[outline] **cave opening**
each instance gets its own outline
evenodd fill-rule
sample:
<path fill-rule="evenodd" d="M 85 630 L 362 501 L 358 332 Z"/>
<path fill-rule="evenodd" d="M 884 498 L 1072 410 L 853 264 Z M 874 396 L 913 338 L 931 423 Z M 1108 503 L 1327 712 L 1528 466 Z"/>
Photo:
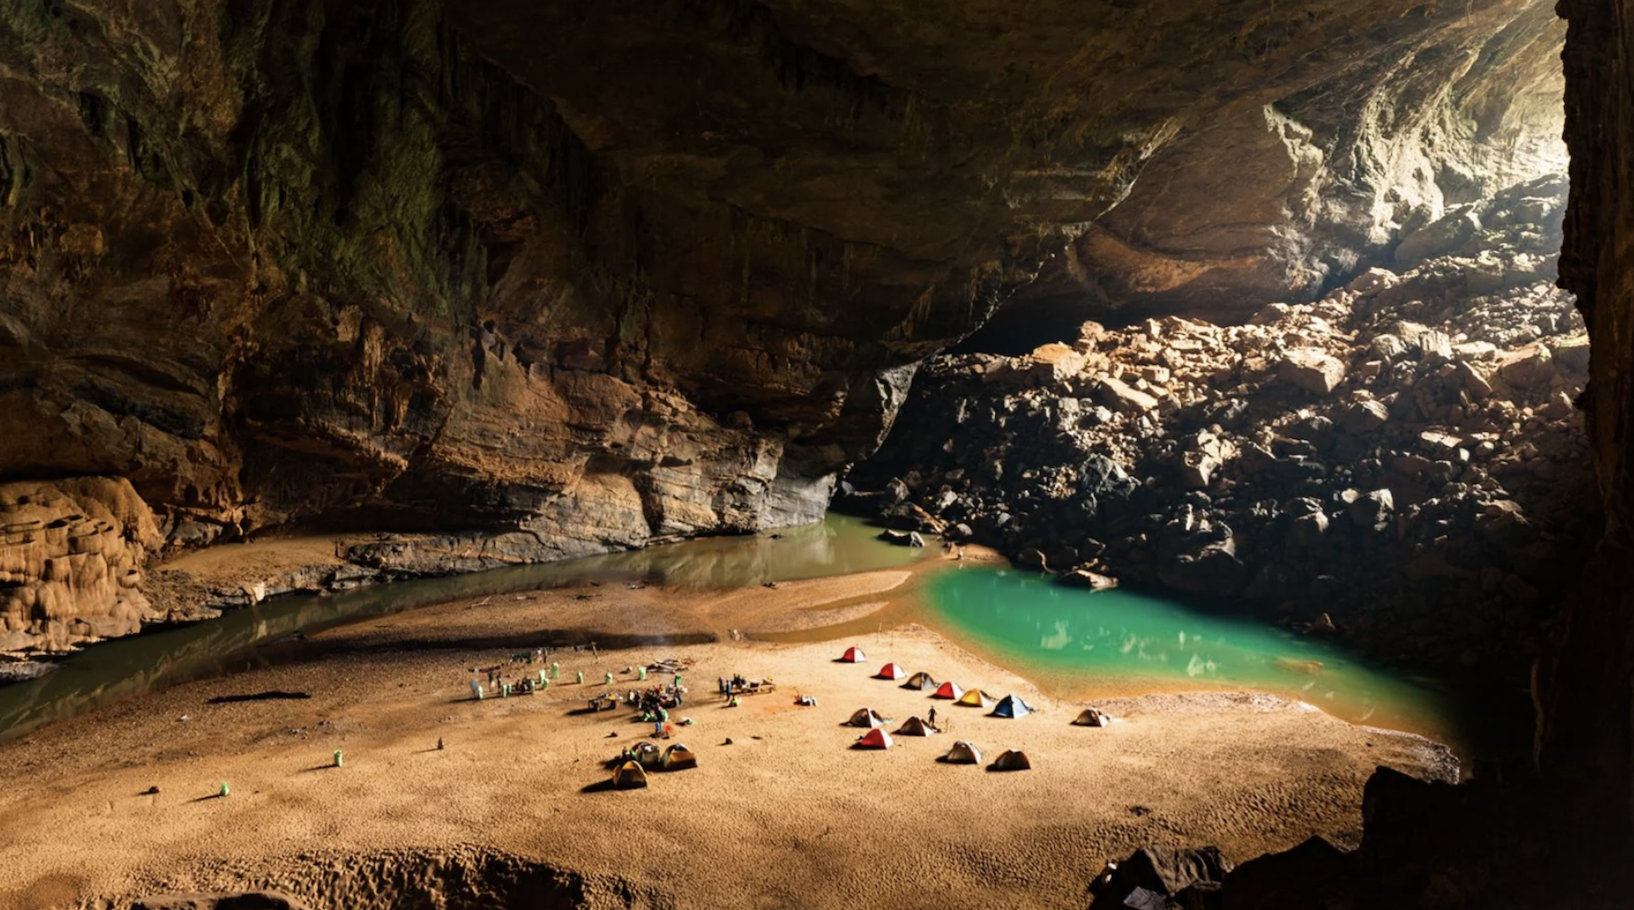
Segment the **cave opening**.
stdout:
<path fill-rule="evenodd" d="M 150 0 L 11 6 L 0 28 L 0 686 L 0 905 L 170 908 L 423 904 L 893 906 L 1624 906 L 1628 850 L 1592 823 L 1627 825 L 1634 771 L 1628 668 L 1634 651 L 1628 209 L 1632 0 L 1035 0 L 1019 4 L 829 0 L 355 0 Z M 86 851 L 65 830 L 119 849 Z"/>
<path fill-rule="evenodd" d="M 1269 620 L 1406 671 L 1429 673 L 1464 691 L 1505 693 L 1470 712 L 1514 719 L 1489 756 L 1524 765 L 1532 740 L 1527 683 L 1602 524 L 1580 401 L 1588 380 L 1590 343 L 1573 295 L 1557 286 L 1568 186 L 1560 28 L 1537 14 L 1474 54 L 1421 53 L 1337 108 L 1331 86 L 1315 85 L 1251 108 L 1217 112 L 1151 155 L 1124 195 L 1055 254 L 973 334 L 923 366 L 880 452 L 852 471 L 836 507 L 877 515 L 895 527 L 992 544 L 1025 564 L 1092 589 L 1111 586 Z"/>

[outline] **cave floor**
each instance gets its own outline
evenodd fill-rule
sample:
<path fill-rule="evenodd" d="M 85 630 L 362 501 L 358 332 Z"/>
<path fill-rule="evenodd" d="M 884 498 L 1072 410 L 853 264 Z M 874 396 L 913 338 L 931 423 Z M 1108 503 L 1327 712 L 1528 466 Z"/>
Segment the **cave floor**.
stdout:
<path fill-rule="evenodd" d="M 394 906 L 393 881 L 356 882 L 344 896 L 331 883 L 337 858 L 394 849 L 431 854 L 473 846 L 515 853 L 603 884 L 587 901 L 596 906 L 1064 906 L 1084 903 L 1087 885 L 1104 864 L 1140 846 L 1218 845 L 1236 862 L 1322 834 L 1352 843 L 1360 831 L 1362 784 L 1381 763 L 1429 778 L 1455 774 L 1447 750 L 1419 737 L 1354 726 L 1276 696 L 1190 692 L 1100 700 L 1122 722 L 1100 730 L 1069 725 L 1082 705 L 1053 700 L 1022 679 L 913 624 L 853 639 L 870 655 L 867 664 L 838 664 L 839 644 L 734 640 L 558 653 L 562 681 L 541 695 L 471 700 L 468 668 L 498 663 L 529 641 L 634 628 L 675 641 L 701 641 L 700 618 L 751 601 L 764 616 L 847 611 L 902 582 L 899 572 L 877 572 L 733 593 L 590 585 L 462 601 L 314 634 L 296 661 L 177 686 L 54 724 L 0 750 L 0 907 L 31 907 L 175 891 L 278 887 L 324 906 Z M 604 762 L 651 730 L 626 712 L 578 713 L 608 670 L 623 691 L 640 687 L 625 667 L 679 657 L 693 696 L 671 719 L 693 718 L 676 736 L 699 753 L 698 769 L 653 775 L 647 790 L 603 792 Z M 1014 691 L 1040 711 L 1022 720 L 998 720 L 870 677 L 886 660 L 1000 695 Z M 928 739 L 904 736 L 883 754 L 849 749 L 860 731 L 840 724 L 863 705 L 899 721 L 934 706 L 951 731 Z M 1005 748 L 1025 749 L 1034 768 L 1010 775 L 936 762 L 956 738 L 972 741 L 990 761 Z M 779 689 L 730 709 L 714 694 L 716 677 L 737 674 L 776 679 Z M 310 693 L 310 698 L 209 703 L 212 698 L 274 691 Z M 795 707 L 796 693 L 817 696 L 819 707 Z M 335 749 L 344 750 L 345 767 L 330 767 Z"/>

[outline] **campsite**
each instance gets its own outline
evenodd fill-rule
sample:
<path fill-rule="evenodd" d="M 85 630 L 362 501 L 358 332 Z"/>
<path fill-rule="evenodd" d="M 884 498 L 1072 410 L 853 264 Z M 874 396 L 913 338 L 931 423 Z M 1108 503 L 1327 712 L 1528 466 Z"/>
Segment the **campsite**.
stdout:
<path fill-rule="evenodd" d="M 1007 907 L 1074 906 L 1104 861 L 1132 852 L 1161 822 L 1241 856 L 1293 846 L 1296 836 L 1271 836 L 1267 812 L 1296 814 L 1302 824 L 1338 830 L 1352 824 L 1362 784 L 1380 762 L 1435 775 L 1446 765 L 1445 750 L 1415 736 L 1364 730 L 1274 696 L 1186 691 L 1061 703 L 1025 679 L 918 625 L 810 642 L 688 638 L 688 609 L 703 609 L 716 595 L 647 588 L 612 601 L 569 587 L 489 610 L 470 600 L 331 629 L 311 636 L 312 658 L 181 684 L 145 698 L 142 711 L 95 711 L 39 731 L 0 755 L 0 774 L 25 782 L 49 767 L 53 789 L 13 788 L 0 808 L 18 821 L 4 866 L 71 875 L 102 892 L 139 887 L 161 856 L 180 854 L 204 832 L 239 875 L 301 883 L 314 857 L 457 848 L 473 829 L 523 855 L 582 872 L 606 889 L 658 888 L 722 907 L 798 904 L 813 892 L 856 905 L 926 906 L 908 871 L 934 867 L 961 883 L 969 900 Z M 868 885 L 837 883 L 802 859 L 818 841 L 842 868 L 884 867 Z M 606 630 L 635 616 L 670 637 L 612 649 Z M 497 665 L 514 694 L 474 698 L 467 670 Z M 163 866 L 168 888 L 206 890 L 213 884 L 177 866 Z M 678 864 L 667 849 L 630 849 L 632 834 L 641 844 L 681 844 L 710 862 Z M 1015 880 L 977 871 L 996 868 L 1028 869 L 1028 895 L 1017 903 Z M 515 695 L 520 680 L 556 664 L 558 673 L 531 695 Z M 97 851 L 57 852 L 62 829 L 99 843 Z M 1010 749 L 1026 754 L 1027 770 L 986 773 Z M 308 700 L 234 700 L 233 695 L 275 691 L 310 692 Z M 558 641 L 547 661 L 510 661 L 523 647 Z M 640 693 L 653 693 L 669 716 L 659 737 Z M 805 590 L 788 582 L 762 595 L 770 609 Z M 1117 719 L 1102 729 L 1072 723 L 1090 707 Z M 1069 839 L 1080 847 L 1042 858 L 1033 844 Z M 739 850 L 748 819 L 762 847 L 751 855 Z M 907 672 L 902 679 L 874 678 L 888 662 Z M 1003 699 L 1031 713 L 993 717 Z M 515 647 L 470 647 L 472 640 L 514 640 Z M 391 686 L 357 686 L 364 677 L 394 680 Z M 612 701 L 610 710 L 586 711 L 591 700 Z M 603 643 L 596 652 L 571 646 L 592 639 Z"/>

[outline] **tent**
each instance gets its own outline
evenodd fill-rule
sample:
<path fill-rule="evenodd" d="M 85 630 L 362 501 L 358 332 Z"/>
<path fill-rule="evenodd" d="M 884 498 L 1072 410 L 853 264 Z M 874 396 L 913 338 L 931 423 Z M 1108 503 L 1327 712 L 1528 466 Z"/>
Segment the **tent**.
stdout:
<path fill-rule="evenodd" d="M 1026 770 L 1031 768 L 1030 760 L 1024 752 L 1012 749 L 1001 753 L 991 767 L 997 771 L 1007 771 Z"/>
<path fill-rule="evenodd" d="M 868 749 L 885 749 L 891 747 L 893 743 L 889 733 L 880 727 L 871 730 L 857 741 L 857 747 Z"/>
<path fill-rule="evenodd" d="M 641 765 L 634 761 L 625 761 L 614 770 L 612 777 L 612 786 L 617 789 L 624 789 L 643 788 L 648 785 L 647 776 Z"/>
<path fill-rule="evenodd" d="M 981 753 L 971 744 L 965 741 L 956 741 L 945 757 L 946 762 L 958 764 L 979 764 L 982 759 Z"/>
<path fill-rule="evenodd" d="M 941 699 L 959 699 L 965 694 L 965 690 L 950 681 L 948 682 L 943 682 L 933 693 L 931 697 Z"/>
<path fill-rule="evenodd" d="M 912 674 L 902 688 L 921 691 L 934 690 L 939 686 L 938 682 L 927 673 L 922 671 Z"/>
<path fill-rule="evenodd" d="M 1112 720 L 1111 716 L 1104 711 L 1091 707 L 1083 710 L 1073 722 L 1074 725 L 1092 727 L 1102 727 L 1109 726 Z"/>
<path fill-rule="evenodd" d="M 1002 718 L 1019 718 L 1032 713 L 1032 709 L 1028 706 L 1020 698 L 1013 695 L 1007 695 L 997 703 L 990 715 Z"/>
<path fill-rule="evenodd" d="M 888 663 L 875 675 L 875 679 L 895 680 L 904 678 L 908 674 L 899 665 L 894 663 Z"/>
<path fill-rule="evenodd" d="M 842 662 L 855 663 L 859 663 L 866 660 L 866 656 L 860 648 L 851 645 L 843 654 L 839 660 Z"/>
<path fill-rule="evenodd" d="M 653 767 L 661 761 L 661 751 L 657 745 L 649 741 L 639 741 L 629 750 L 634 760 L 645 767 Z"/>
<path fill-rule="evenodd" d="M 957 705 L 985 708 L 992 706 L 993 701 L 990 695 L 984 691 L 977 689 L 966 691 L 958 700 Z"/>
<path fill-rule="evenodd" d="M 855 712 L 847 722 L 849 726 L 870 728 L 883 727 L 888 721 L 870 708 L 864 708 Z"/>
<path fill-rule="evenodd" d="M 696 755 L 685 745 L 677 743 L 668 747 L 663 753 L 662 766 L 665 771 L 672 771 L 693 768 L 697 767 Z"/>
<path fill-rule="evenodd" d="M 937 731 L 918 717 L 909 717 L 897 731 L 897 735 L 926 736 L 933 734 Z"/>

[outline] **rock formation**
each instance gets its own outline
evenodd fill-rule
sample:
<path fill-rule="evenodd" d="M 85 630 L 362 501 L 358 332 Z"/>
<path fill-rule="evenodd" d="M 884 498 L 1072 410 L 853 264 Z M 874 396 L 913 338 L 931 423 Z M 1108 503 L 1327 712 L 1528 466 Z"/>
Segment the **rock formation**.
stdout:
<path fill-rule="evenodd" d="M 39 646 L 56 651 L 83 640 L 130 634 L 139 630 L 142 622 L 162 617 L 139 589 L 145 556 L 163 543 L 147 507 L 124 479 L 80 478 L 52 483 L 24 481 L 0 485 L 0 653 Z"/>
<path fill-rule="evenodd" d="M 1150 284 L 1151 263 L 1106 264 L 1075 239 L 1110 236 L 1166 259 L 1205 233 L 1192 298 L 1209 297 L 1229 274 L 1249 275 L 1222 306 L 1280 287 L 1288 300 L 1347 277 L 1414 227 L 1548 160 L 1553 127 L 1545 107 L 1559 23 L 1525 0 L 1144 4 L 1055 0 L 1002 10 L 959 3 L 626 2 L 566 3 L 274 0 L 38 3 L 0 14 L 0 277 L 0 477 L 124 477 L 152 510 L 170 547 L 192 547 L 299 523 L 436 534 L 362 557 L 383 565 L 442 570 L 557 557 L 810 520 L 823 509 L 837 474 L 875 449 L 920 359 L 966 336 L 1052 258 L 1071 281 L 1091 266 L 1114 287 Z M 1243 168 L 1235 196 L 1195 182 L 1228 159 Z M 1214 269 L 1227 247 L 1266 268 Z M 1257 222 L 1240 238 L 1225 228 L 1251 203 Z"/>
<path fill-rule="evenodd" d="M 1344 635 L 1441 666 L 1498 661 L 1513 681 L 1522 682 L 1542 643 L 1540 629 L 1580 571 L 1598 506 L 1580 415 L 1572 405 L 1588 378 L 1588 342 L 1570 296 L 1552 286 L 1566 181 L 1544 177 L 1451 212 L 1405 237 L 1396 251 L 1402 273 L 1375 268 L 1314 304 L 1270 304 L 1244 325 L 1222 326 L 1170 316 L 1114 330 L 1087 322 L 1073 345 L 1049 344 L 1027 356 L 951 355 L 926 363 L 891 437 L 850 482 L 881 493 L 844 500 L 903 526 L 996 543 L 1022 561 L 1087 580 L 1107 576 L 1281 608 L 1294 622 Z"/>

